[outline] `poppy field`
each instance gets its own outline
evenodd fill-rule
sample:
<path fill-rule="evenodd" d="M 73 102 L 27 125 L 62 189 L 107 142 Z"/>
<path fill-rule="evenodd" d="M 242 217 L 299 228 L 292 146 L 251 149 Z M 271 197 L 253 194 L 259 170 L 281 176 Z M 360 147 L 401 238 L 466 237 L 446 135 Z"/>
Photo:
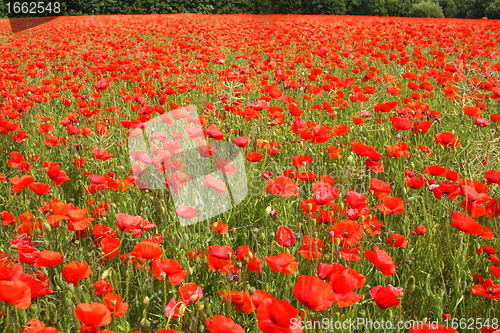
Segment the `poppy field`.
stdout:
<path fill-rule="evenodd" d="M 66 332 L 247 333 L 354 332 L 500 332 L 500 267 L 498 234 L 500 211 L 500 21 L 483 20 L 342 16 L 176 14 L 61 17 L 31 29 L 11 33 L 8 20 L 0 20 L 0 326 L 1 332 L 47 333 Z M 217 143 L 231 143 L 242 157 L 242 165 L 217 157 L 215 167 L 223 177 L 204 175 L 185 159 L 179 142 L 187 133 L 201 159 L 215 157 Z M 179 219 L 192 220 L 210 203 L 216 207 L 221 194 L 234 193 L 224 181 L 245 174 L 247 195 L 233 207 L 197 223 L 183 225 Z M 175 121 L 186 121 L 185 132 L 155 132 L 155 142 L 148 151 L 130 150 L 130 139 L 140 137 L 148 122 L 170 126 Z M 175 199 L 199 176 L 209 196 L 198 198 L 197 205 L 178 205 Z M 148 172 L 160 178 L 164 188 L 153 188 L 147 178 Z M 337 327 L 346 320 L 366 324 Z"/>

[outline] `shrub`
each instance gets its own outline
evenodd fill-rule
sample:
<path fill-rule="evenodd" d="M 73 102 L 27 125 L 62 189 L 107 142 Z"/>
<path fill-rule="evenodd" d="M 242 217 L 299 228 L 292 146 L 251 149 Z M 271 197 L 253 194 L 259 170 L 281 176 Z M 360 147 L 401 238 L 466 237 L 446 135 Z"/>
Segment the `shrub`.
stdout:
<path fill-rule="evenodd" d="M 414 4 L 411 8 L 408 16 L 413 17 L 425 17 L 440 18 L 444 18 L 444 15 L 441 7 L 438 3 L 423 1 L 425 2 L 417 3 L 419 4 Z"/>

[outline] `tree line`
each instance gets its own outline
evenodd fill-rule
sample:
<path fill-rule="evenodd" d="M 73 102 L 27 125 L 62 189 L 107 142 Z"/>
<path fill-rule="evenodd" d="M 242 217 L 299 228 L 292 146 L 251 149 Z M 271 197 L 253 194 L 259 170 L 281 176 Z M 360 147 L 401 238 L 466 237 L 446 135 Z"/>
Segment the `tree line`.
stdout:
<path fill-rule="evenodd" d="M 479 18 L 486 17 L 494 19 L 500 19 L 500 0 L 60 0 L 61 12 L 57 15 L 96 15 L 119 14 L 161 14 L 184 13 L 225 14 L 316 14 L 339 15 L 405 16 L 461 18 Z M 15 3 L 15 0 L 0 0 L 5 3 L 0 10 L 0 14 L 6 15 L 7 2 Z M 17 2 L 38 1 L 40 0 L 17 0 Z M 45 1 L 45 3 L 58 1 Z"/>

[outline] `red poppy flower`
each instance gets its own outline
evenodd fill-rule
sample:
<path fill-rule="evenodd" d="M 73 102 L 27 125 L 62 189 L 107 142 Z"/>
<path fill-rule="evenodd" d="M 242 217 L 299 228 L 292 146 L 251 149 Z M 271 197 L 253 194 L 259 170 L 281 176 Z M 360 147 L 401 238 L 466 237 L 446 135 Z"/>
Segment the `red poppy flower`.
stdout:
<path fill-rule="evenodd" d="M 67 264 L 62 270 L 62 275 L 67 283 L 72 283 L 76 287 L 79 281 L 90 276 L 92 271 L 89 265 L 85 262 L 74 261 Z"/>
<path fill-rule="evenodd" d="M 397 306 L 400 304 L 399 297 L 403 296 L 403 289 L 399 287 L 393 287 L 391 284 L 386 287 L 379 285 L 370 289 L 370 294 L 376 303 L 380 308 L 385 309 L 391 307 Z"/>
<path fill-rule="evenodd" d="M 396 273 L 395 264 L 392 259 L 386 252 L 382 250 L 376 245 L 373 246 L 374 251 L 365 250 L 364 254 L 367 259 L 372 262 L 375 267 L 379 268 L 384 275 L 392 275 Z"/>
<path fill-rule="evenodd" d="M 34 181 L 31 175 L 24 175 L 21 177 L 13 177 L 9 178 L 9 181 L 13 186 L 12 190 L 11 188 L 11 193 L 20 193 L 24 188 L 29 186 L 30 184 L 34 183 Z"/>
<path fill-rule="evenodd" d="M 440 133 L 434 135 L 435 139 L 436 143 L 437 143 L 444 147 L 450 147 L 454 148 L 462 146 L 461 145 L 459 140 L 456 140 L 455 134 L 448 132 L 444 132 Z"/>
<path fill-rule="evenodd" d="M 93 150 L 94 155 L 93 156 L 94 159 L 100 159 L 103 161 L 105 161 L 110 159 L 114 156 L 113 155 L 109 153 L 106 149 L 102 148 L 98 149 Z"/>
<path fill-rule="evenodd" d="M 486 240 L 490 240 L 494 237 L 494 233 L 487 227 L 481 225 L 469 216 L 463 213 L 456 211 L 452 213 L 452 217 L 451 226 L 452 226 L 468 234 L 473 235 L 477 235 L 481 237 Z"/>
<path fill-rule="evenodd" d="M 219 291 L 215 294 L 222 295 L 222 303 L 230 302 L 233 304 L 237 312 L 244 312 L 249 314 L 253 312 L 255 308 L 249 292 L 247 291 L 235 291 L 226 290 L 222 291 Z"/>
<path fill-rule="evenodd" d="M 373 236 L 377 235 L 381 233 L 381 228 L 383 227 L 378 218 L 373 216 L 367 216 L 363 221 L 363 227 L 364 225 L 366 231 L 372 236 Z"/>
<path fill-rule="evenodd" d="M 334 203 L 335 198 L 340 196 L 340 191 L 335 187 L 333 187 L 328 184 L 324 183 L 324 185 L 320 186 L 316 186 L 314 185 L 321 182 L 315 182 L 317 183 L 313 184 L 313 189 L 315 197 L 314 198 L 314 202 L 318 205 L 333 205 Z"/>
<path fill-rule="evenodd" d="M 152 271 L 154 275 L 158 280 L 162 280 L 166 276 L 172 285 L 179 285 L 184 279 L 188 271 L 183 270 L 181 265 L 176 261 L 172 259 L 164 258 L 163 259 L 155 260 L 151 262 Z"/>
<path fill-rule="evenodd" d="M 276 240 L 278 244 L 284 247 L 289 247 L 295 243 L 296 241 L 294 234 L 292 230 L 286 226 L 280 226 L 277 228 L 276 235 Z"/>
<path fill-rule="evenodd" d="M 223 246 L 213 245 L 208 248 L 208 254 L 207 259 L 208 265 L 210 270 L 214 271 L 216 270 L 221 273 L 230 274 L 231 272 L 230 268 L 232 261 L 234 258 L 234 253 L 233 249 L 228 246 Z"/>
<path fill-rule="evenodd" d="M 147 241 L 143 241 L 136 244 L 133 249 L 133 255 L 137 257 L 137 258 L 146 259 L 159 259 L 163 253 L 163 252 L 159 244 L 153 242 Z"/>
<path fill-rule="evenodd" d="M 146 220 L 140 216 L 136 216 L 120 213 L 115 215 L 117 225 L 119 229 L 125 232 L 131 233 L 133 237 L 141 236 L 143 231 L 149 230 L 155 227 L 157 225 Z"/>
<path fill-rule="evenodd" d="M 297 324 L 301 321 L 297 318 L 298 312 L 290 303 L 285 300 L 279 300 L 272 298 L 265 298 L 260 304 L 257 311 L 258 328 L 264 333 L 300 333 L 304 330 Z"/>
<path fill-rule="evenodd" d="M 386 237 L 386 241 L 392 246 L 399 247 L 405 247 L 407 244 L 407 240 L 403 235 L 395 233 L 392 233 L 387 239 Z"/>
<path fill-rule="evenodd" d="M 105 295 L 103 300 L 106 306 L 110 311 L 112 315 L 118 318 L 123 316 L 126 312 L 128 309 L 128 303 L 124 302 L 122 302 L 122 298 L 119 294 L 109 293 Z"/>
<path fill-rule="evenodd" d="M 251 297 L 254 305 L 258 310 L 258 308 L 262 303 L 265 299 L 272 298 L 273 298 L 270 294 L 262 290 L 258 289 L 253 294 Z"/>
<path fill-rule="evenodd" d="M 215 315 L 211 318 L 207 318 L 205 323 L 210 333 L 245 333 L 245 330 L 241 326 L 237 324 L 231 319 L 225 316 L 221 315 Z"/>
<path fill-rule="evenodd" d="M 249 270 L 254 272 L 258 274 L 259 273 L 261 272 L 262 268 L 262 259 L 258 258 L 254 253 L 248 246 L 244 245 L 238 247 L 237 252 L 237 258 L 243 262 Z"/>
<path fill-rule="evenodd" d="M 305 236 L 304 239 L 304 244 L 303 246 L 299 248 L 299 253 L 305 258 L 309 260 L 316 260 L 318 259 L 323 255 L 324 251 L 324 244 L 322 240 L 318 238 L 317 240 L 316 238 L 309 236 Z"/>
<path fill-rule="evenodd" d="M 340 239 L 340 244 L 344 247 L 350 246 L 354 246 L 358 244 L 362 237 L 364 232 L 363 226 L 355 221 L 351 220 L 342 220 L 338 223 L 333 225 L 330 229 L 330 238 L 333 243 L 336 239 Z"/>
<path fill-rule="evenodd" d="M 302 275 L 298 277 L 297 284 L 293 287 L 292 292 L 301 303 L 312 310 L 321 311 L 330 307 L 336 299 L 331 286 L 317 277 L 313 276 Z"/>
<path fill-rule="evenodd" d="M 100 242 L 101 246 L 102 246 L 101 250 L 105 256 L 103 259 L 106 261 L 112 258 L 119 256 L 120 250 L 119 246 L 120 246 L 121 241 L 119 238 L 115 238 L 105 237 Z"/>
<path fill-rule="evenodd" d="M 283 176 L 279 176 L 274 179 L 269 179 L 267 189 L 266 187 L 266 192 L 275 195 L 279 194 L 283 197 L 288 198 L 286 197 L 297 196 L 299 191 L 298 185 L 293 179 Z"/>
<path fill-rule="evenodd" d="M 186 304 L 181 300 L 177 301 L 175 301 L 175 297 L 172 297 L 169 302 L 165 308 L 165 315 L 167 319 L 172 319 L 179 318 L 185 315 L 185 313 L 181 314 L 180 313 L 180 308 Z"/>
<path fill-rule="evenodd" d="M 312 159 L 310 156 L 306 155 L 300 155 L 296 156 L 293 156 L 292 158 L 292 162 L 295 168 L 297 168 L 305 166 L 307 164 L 312 163 Z"/>
<path fill-rule="evenodd" d="M 487 181 L 487 185 L 489 185 L 493 183 L 495 183 L 498 185 L 500 185 L 500 172 L 495 170 L 490 170 L 486 172 L 485 171 L 484 177 Z"/>
<path fill-rule="evenodd" d="M 357 141 L 352 141 L 351 144 L 352 151 L 358 155 L 368 157 L 370 160 L 375 161 L 379 161 L 382 157 L 383 155 L 376 151 L 373 146 L 367 145 L 364 144 Z"/>
<path fill-rule="evenodd" d="M 37 319 L 33 319 L 28 321 L 25 325 L 28 328 L 24 329 L 23 329 L 19 332 L 26 333 L 57 333 L 59 332 L 56 328 L 52 327 L 44 326 L 42 322 Z"/>
<path fill-rule="evenodd" d="M 99 303 L 95 303 L 89 304 L 85 303 L 77 304 L 77 307 L 74 311 L 78 320 L 84 325 L 91 328 L 91 332 L 96 331 L 96 328 L 107 325 L 111 322 L 111 313 L 107 307 L 103 304 Z"/>
<path fill-rule="evenodd" d="M 228 225 L 222 222 L 214 222 L 214 223 L 210 225 L 210 226 L 214 232 L 221 234 L 227 234 L 228 232 Z"/>
<path fill-rule="evenodd" d="M 331 265 L 322 263 L 318 264 L 318 275 L 320 278 L 329 280 L 331 286 L 334 293 L 335 298 L 334 302 L 341 308 L 350 306 L 360 301 L 363 297 L 363 296 L 353 291 L 354 290 L 362 287 L 366 282 L 366 278 L 355 270 L 349 267 L 345 267 L 337 263 Z"/>
<path fill-rule="evenodd" d="M 193 282 L 185 284 L 178 289 L 180 297 L 181 300 L 188 305 L 193 304 L 199 300 L 203 297 L 203 293 L 201 287 L 197 286 L 197 284 Z"/>
<path fill-rule="evenodd" d="M 36 267 L 52 267 L 57 265 L 63 262 L 62 255 L 60 252 L 47 250 L 44 250 L 39 252 L 38 258 L 35 264 Z"/>
<path fill-rule="evenodd" d="M 86 229 L 94 219 L 95 218 L 91 218 L 87 217 L 88 213 L 88 209 L 79 209 L 73 208 L 75 209 L 68 209 L 67 213 L 68 221 L 68 230 L 71 231 L 76 230 L 78 231 Z"/>
<path fill-rule="evenodd" d="M 404 212 L 404 202 L 401 198 L 392 196 L 384 196 L 382 199 L 382 203 L 377 204 L 377 208 L 385 215 L 394 214 L 399 214 Z"/>
<path fill-rule="evenodd" d="M 409 233 L 412 235 L 424 235 L 426 233 L 427 229 L 424 225 L 419 225 L 421 226 L 417 226 L 414 230 Z"/>
<path fill-rule="evenodd" d="M 273 271 L 277 273 L 281 272 L 287 274 L 295 273 L 297 269 L 299 264 L 294 256 L 290 254 L 284 252 L 274 256 L 266 256 L 265 259 L 267 263 Z"/>
<path fill-rule="evenodd" d="M 369 190 L 371 190 L 375 192 L 375 194 L 379 193 L 390 194 L 392 191 L 389 183 L 387 183 L 379 179 L 375 178 L 371 178 L 370 181 L 370 186 Z"/>
<path fill-rule="evenodd" d="M 93 286 L 96 291 L 96 296 L 99 297 L 104 296 L 107 294 L 111 293 L 113 290 L 113 288 L 111 284 L 105 280 L 99 280 L 93 284 Z"/>
<path fill-rule="evenodd" d="M 251 152 L 253 153 L 249 153 L 246 155 L 246 159 L 251 162 L 256 162 L 264 158 L 264 155 L 262 153 L 256 152 Z"/>
<path fill-rule="evenodd" d="M 30 306 L 32 297 L 31 296 L 31 290 L 29 286 L 26 282 L 18 280 L 16 281 L 12 281 L 0 280 L 0 300 L 7 303 L 10 303 L 17 308 L 22 309 L 26 309 Z"/>
<path fill-rule="evenodd" d="M 233 140 L 233 141 L 236 145 L 241 147 L 245 150 L 249 141 L 249 138 L 247 137 L 238 137 Z"/>

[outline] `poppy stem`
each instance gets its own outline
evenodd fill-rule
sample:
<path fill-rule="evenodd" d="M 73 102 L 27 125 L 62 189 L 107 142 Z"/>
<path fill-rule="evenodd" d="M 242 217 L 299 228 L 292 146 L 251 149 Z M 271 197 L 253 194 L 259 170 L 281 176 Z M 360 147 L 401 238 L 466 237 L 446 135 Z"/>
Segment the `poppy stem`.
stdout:
<path fill-rule="evenodd" d="M 163 291 L 164 305 L 166 308 L 167 304 L 167 284 L 166 277 L 164 277 L 163 280 Z"/>
<path fill-rule="evenodd" d="M 11 312 L 11 306 L 7 305 L 6 308 L 6 315 L 5 324 L 4 328 L 7 328 L 11 326 L 10 320 Z"/>

